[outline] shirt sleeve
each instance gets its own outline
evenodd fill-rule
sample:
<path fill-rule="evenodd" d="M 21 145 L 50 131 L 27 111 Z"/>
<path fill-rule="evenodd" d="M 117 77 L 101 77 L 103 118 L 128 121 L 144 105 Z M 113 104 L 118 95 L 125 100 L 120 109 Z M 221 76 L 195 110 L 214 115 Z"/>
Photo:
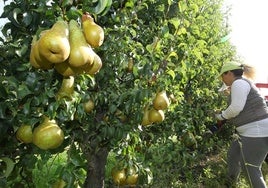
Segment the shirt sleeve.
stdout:
<path fill-rule="evenodd" d="M 222 116 L 226 119 L 229 119 L 235 117 L 242 111 L 244 107 L 249 93 L 251 88 L 250 84 L 246 81 L 241 79 L 237 80 L 235 80 L 231 86 L 231 103 L 227 108 L 227 109 L 222 112 Z"/>

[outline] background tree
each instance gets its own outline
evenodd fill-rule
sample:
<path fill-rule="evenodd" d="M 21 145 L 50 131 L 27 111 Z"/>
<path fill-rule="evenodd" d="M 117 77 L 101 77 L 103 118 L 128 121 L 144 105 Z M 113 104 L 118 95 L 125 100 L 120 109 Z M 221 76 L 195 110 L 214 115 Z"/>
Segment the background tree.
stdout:
<path fill-rule="evenodd" d="M 139 174 L 139 185 L 160 184 L 161 179 L 152 181 L 152 177 L 161 173 L 164 178 L 169 178 L 165 175 L 175 171 L 183 176 L 185 167 L 193 167 L 194 156 L 199 156 L 210 152 L 214 149 L 212 143 L 218 141 L 204 137 L 207 123 L 213 122 L 212 111 L 222 103 L 217 93 L 219 80 L 215 78 L 222 63 L 232 58 L 234 51 L 228 42 L 221 42 L 222 38 L 228 33 L 221 10 L 222 1 L 193 0 L 171 1 L 155 0 L 136 1 L 132 0 L 124 1 L 109 0 L 91 1 L 87 0 L 61 1 L 14 1 L 4 6 L 3 18 L 9 18 L 2 31 L 5 37 L 1 39 L 0 90 L 0 139 L 2 163 L 11 169 L 1 180 L 1 185 L 14 186 L 20 184 L 35 187 L 32 178 L 32 170 L 42 159 L 43 163 L 58 153 L 66 152 L 68 157 L 67 163 L 59 168 L 58 176 L 64 180 L 69 187 L 82 184 L 86 187 L 104 187 L 105 181 L 105 171 L 107 163 L 107 158 L 110 152 L 114 152 L 121 168 L 134 168 Z M 53 25 L 59 17 L 68 22 L 73 19 L 81 23 L 82 12 L 89 12 L 95 20 L 105 31 L 105 38 L 102 46 L 94 49 L 101 59 L 103 63 L 101 70 L 94 76 L 86 74 L 75 76 L 74 83 L 74 93 L 68 93 L 68 97 L 58 99 L 57 95 L 65 78 L 54 69 L 46 70 L 35 69 L 30 65 L 29 60 L 32 38 Z M 20 143 L 15 136 L 16 132 L 21 125 L 28 124 L 33 129 L 43 121 L 44 116 L 54 119 L 63 131 L 65 136 L 63 144 L 58 148 L 44 151 L 33 144 Z M 151 110 L 154 97 L 159 92 L 165 90 L 172 104 L 164 111 L 165 121 L 145 126 L 141 125 L 146 106 Z M 90 99 L 94 102 L 94 109 L 88 114 L 84 109 L 84 103 Z M 174 165 L 182 166 L 179 170 Z M 106 177 L 106 184 L 111 183 Z"/>

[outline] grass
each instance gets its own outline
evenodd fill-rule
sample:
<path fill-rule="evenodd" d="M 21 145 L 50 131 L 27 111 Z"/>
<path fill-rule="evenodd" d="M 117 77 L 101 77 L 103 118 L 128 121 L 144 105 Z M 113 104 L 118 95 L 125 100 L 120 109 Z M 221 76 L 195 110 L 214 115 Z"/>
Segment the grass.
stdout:
<path fill-rule="evenodd" d="M 187 175 L 187 179 L 183 181 L 178 180 L 172 183 L 173 187 L 172 188 L 211 188 L 215 187 L 219 188 L 223 187 L 221 183 L 222 178 L 224 178 L 226 171 L 226 161 L 224 160 L 226 152 L 222 151 L 221 153 L 209 156 L 207 156 L 204 160 L 199 162 L 197 166 L 185 173 Z M 65 152 L 56 155 L 45 163 L 41 159 L 37 161 L 36 167 L 33 171 L 33 180 L 35 187 L 42 188 L 47 188 L 51 186 L 59 177 L 60 172 L 66 164 L 67 156 Z M 108 157 L 106 169 L 106 179 L 110 179 L 111 169 L 116 162 L 115 154 L 111 153 Z M 238 188 L 249 188 L 248 183 L 242 174 L 237 185 Z M 264 162 L 262 170 L 265 179 L 268 185 L 268 164 Z M 151 187 L 143 185 L 139 187 Z M 180 176 L 177 174 L 171 174 L 175 176 Z M 153 176 L 157 177 L 157 174 Z M 153 185 L 154 187 L 158 185 Z"/>
<path fill-rule="evenodd" d="M 41 159 L 38 160 L 35 168 L 32 173 L 33 177 L 33 181 L 35 186 L 39 188 L 46 188 L 51 187 L 52 184 L 58 180 L 61 171 L 66 163 L 67 157 L 66 151 L 55 155 L 46 162 L 46 163 Z"/>
<path fill-rule="evenodd" d="M 220 182 L 219 179 L 224 178 L 226 174 L 227 162 L 225 161 L 226 151 L 222 151 L 220 154 L 214 155 L 207 157 L 207 161 L 209 161 L 205 164 L 203 164 L 203 173 L 199 173 L 204 175 L 201 175 L 200 179 L 203 183 L 202 185 L 198 185 L 188 186 L 190 187 L 205 188 L 216 187 L 220 188 L 223 187 Z M 242 172 L 237 183 L 237 188 L 250 188 L 249 184 L 245 177 L 245 176 Z M 268 163 L 264 162 L 262 168 L 263 175 L 267 185 L 268 185 Z M 219 181 L 219 184 L 217 185 L 216 181 Z"/>

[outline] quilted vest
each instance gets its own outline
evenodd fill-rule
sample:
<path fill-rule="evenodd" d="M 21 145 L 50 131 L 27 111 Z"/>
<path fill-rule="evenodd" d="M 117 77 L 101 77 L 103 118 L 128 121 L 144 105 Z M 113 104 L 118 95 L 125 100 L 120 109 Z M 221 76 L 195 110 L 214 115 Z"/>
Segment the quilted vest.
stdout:
<path fill-rule="evenodd" d="M 250 84 L 251 88 L 246 101 L 245 105 L 243 109 L 237 116 L 233 118 L 228 120 L 229 122 L 233 123 L 237 127 L 245 124 L 260 120 L 267 118 L 268 118 L 268 108 L 264 99 L 259 92 L 258 88 L 255 85 L 255 84 L 248 80 L 244 78 L 239 78 L 237 79 L 242 79 L 246 81 Z M 229 104 L 231 104 L 231 96 L 229 96 Z"/>

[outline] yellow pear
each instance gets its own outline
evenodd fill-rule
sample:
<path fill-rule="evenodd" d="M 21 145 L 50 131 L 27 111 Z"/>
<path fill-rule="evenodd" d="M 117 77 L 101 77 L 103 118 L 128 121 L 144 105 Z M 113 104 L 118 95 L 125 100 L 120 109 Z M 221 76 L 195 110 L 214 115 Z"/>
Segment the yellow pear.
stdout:
<path fill-rule="evenodd" d="M 79 67 L 74 67 L 69 64 L 67 60 L 65 62 L 57 64 L 55 64 L 55 70 L 63 76 L 66 77 L 70 76 L 74 76 L 78 74 L 82 73 L 83 70 Z"/>
<path fill-rule="evenodd" d="M 89 99 L 89 100 L 83 103 L 84 111 L 87 113 L 89 113 L 94 109 L 95 105 L 93 100 Z"/>
<path fill-rule="evenodd" d="M 20 142 L 27 143 L 31 143 L 32 141 L 33 134 L 32 133 L 32 129 L 31 125 L 28 125 L 24 124 L 20 126 L 16 132 L 16 137 Z"/>
<path fill-rule="evenodd" d="M 146 126 L 152 124 L 152 123 L 149 119 L 149 113 L 150 109 L 149 111 L 148 107 L 145 107 L 143 115 L 143 117 L 141 125 Z"/>
<path fill-rule="evenodd" d="M 85 73 L 90 75 L 94 75 L 94 74 L 98 73 L 102 66 L 102 61 L 100 57 L 96 54 L 95 53 L 93 64 L 89 66 L 86 70 L 85 68 Z"/>
<path fill-rule="evenodd" d="M 84 65 L 87 64 L 92 64 L 94 60 L 95 53 L 87 42 L 81 29 L 78 23 L 74 20 L 70 20 L 69 24 L 70 36 L 69 40 L 70 40 L 71 51 L 70 52 L 69 60 L 68 60 L 70 65 L 75 67 L 79 67 Z"/>
<path fill-rule="evenodd" d="M 157 110 L 163 110 L 167 109 L 170 104 L 169 98 L 167 97 L 166 92 L 167 91 L 160 91 L 162 92 L 158 92 L 156 95 L 156 96 L 153 101 L 153 107 Z"/>
<path fill-rule="evenodd" d="M 117 109 L 115 113 L 115 115 L 122 123 L 126 122 L 128 118 L 121 110 Z"/>
<path fill-rule="evenodd" d="M 148 116 L 149 121 L 151 121 L 153 123 L 158 123 L 162 122 L 165 118 L 165 116 L 163 110 L 157 110 L 153 108 L 151 109 L 150 110 Z"/>
<path fill-rule="evenodd" d="M 87 12 L 82 15 L 82 24 L 83 32 L 85 36 L 87 42 L 94 48 L 98 47 L 102 45 L 104 40 L 104 32 L 103 28 L 94 22 L 94 20 L 89 13 L 88 14 Z"/>
<path fill-rule="evenodd" d="M 49 62 L 54 63 L 61 63 L 65 61 L 68 57 L 70 53 L 69 34 L 68 24 L 65 21 L 61 20 L 57 20 L 59 21 L 55 22 L 51 29 L 50 29 L 41 35 L 39 41 L 38 46 L 41 56 L 45 57 Z"/>
<path fill-rule="evenodd" d="M 48 61 L 44 58 L 40 56 L 38 45 L 39 40 L 38 42 L 37 37 L 38 36 L 34 36 L 32 40 L 30 54 L 30 63 L 34 68 L 41 69 L 45 70 L 53 68 L 54 65 Z"/>
<path fill-rule="evenodd" d="M 64 140 L 64 133 L 62 129 L 58 126 L 55 120 L 51 120 L 47 117 L 45 117 L 43 122 L 35 128 L 34 127 L 33 136 L 33 144 L 34 144 L 41 149 L 45 150 L 50 149 L 54 149 L 60 146 Z"/>
<path fill-rule="evenodd" d="M 66 187 L 67 183 L 62 179 L 58 179 L 57 181 L 52 184 L 52 188 L 62 188 Z"/>
<path fill-rule="evenodd" d="M 41 66 L 37 63 L 34 51 L 35 47 L 37 43 L 37 36 L 35 35 L 32 40 L 30 54 L 30 64 L 35 68 L 41 68 Z"/>
<path fill-rule="evenodd" d="M 61 86 L 59 90 L 56 95 L 57 100 L 58 99 L 65 98 L 72 100 L 72 96 L 74 92 L 74 77 L 72 76 L 68 76 L 70 77 L 65 77 L 63 78 Z"/>
<path fill-rule="evenodd" d="M 128 62 L 127 71 L 131 73 L 133 70 L 134 65 L 134 61 L 133 58 L 129 58 Z"/>

